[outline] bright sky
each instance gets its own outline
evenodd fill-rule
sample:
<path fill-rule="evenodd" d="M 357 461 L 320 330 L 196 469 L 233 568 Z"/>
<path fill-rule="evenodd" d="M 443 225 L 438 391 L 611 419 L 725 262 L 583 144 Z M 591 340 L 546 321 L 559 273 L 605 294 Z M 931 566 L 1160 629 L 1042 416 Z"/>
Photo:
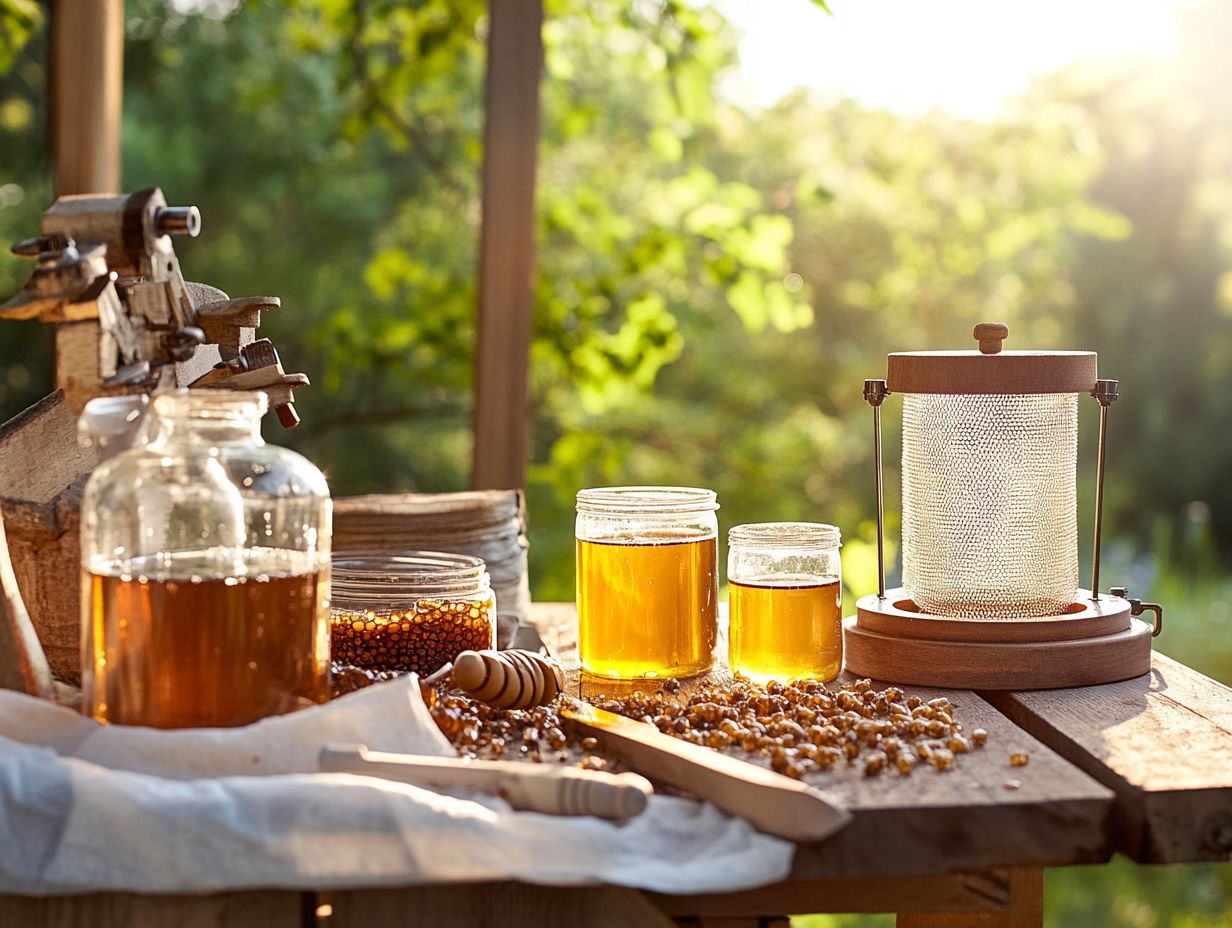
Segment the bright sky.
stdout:
<path fill-rule="evenodd" d="M 1175 13 L 1196 0 L 873 0 L 830 0 L 831 17 L 807 0 L 716 0 L 716 5 L 743 35 L 740 47 L 741 69 L 726 78 L 721 92 L 732 101 L 747 105 L 768 106 L 799 85 L 833 97 L 852 97 L 869 106 L 915 115 L 936 108 L 980 120 L 994 116 L 1005 98 L 1023 93 L 1032 79 L 1078 61 L 1096 64 L 1125 59 L 1148 61 L 1171 50 L 1176 43 Z"/>

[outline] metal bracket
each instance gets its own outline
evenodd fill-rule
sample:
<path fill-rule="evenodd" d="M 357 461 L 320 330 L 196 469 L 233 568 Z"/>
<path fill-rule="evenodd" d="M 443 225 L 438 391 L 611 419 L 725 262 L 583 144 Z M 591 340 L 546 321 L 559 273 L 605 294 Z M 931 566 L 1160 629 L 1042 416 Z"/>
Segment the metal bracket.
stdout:
<path fill-rule="evenodd" d="M 1152 637 L 1156 637 L 1161 633 L 1163 625 L 1163 608 L 1160 604 L 1152 603 L 1145 603 L 1138 599 L 1130 597 L 1126 587 L 1114 587 L 1109 590 L 1111 595 L 1128 600 L 1131 607 L 1131 615 L 1136 617 L 1147 611 L 1154 613 L 1154 621 Z"/>

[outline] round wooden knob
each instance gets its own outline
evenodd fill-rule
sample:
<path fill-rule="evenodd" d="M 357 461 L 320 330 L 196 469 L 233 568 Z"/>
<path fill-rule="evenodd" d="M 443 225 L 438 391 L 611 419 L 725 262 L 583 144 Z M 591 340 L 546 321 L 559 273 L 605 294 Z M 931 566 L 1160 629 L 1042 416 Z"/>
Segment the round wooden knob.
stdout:
<path fill-rule="evenodd" d="M 557 661 L 532 652 L 520 650 L 486 651 L 463 651 L 453 662 L 453 680 L 456 686 L 476 699 L 498 708 L 523 709 L 548 703 L 558 695 L 564 684 L 563 670 Z"/>
<path fill-rule="evenodd" d="M 1009 329 L 1007 325 L 999 323 L 982 323 L 975 326 L 973 332 L 973 337 L 978 340 L 980 351 L 984 354 L 996 354 L 1001 352 L 1003 340 L 1009 336 Z"/>

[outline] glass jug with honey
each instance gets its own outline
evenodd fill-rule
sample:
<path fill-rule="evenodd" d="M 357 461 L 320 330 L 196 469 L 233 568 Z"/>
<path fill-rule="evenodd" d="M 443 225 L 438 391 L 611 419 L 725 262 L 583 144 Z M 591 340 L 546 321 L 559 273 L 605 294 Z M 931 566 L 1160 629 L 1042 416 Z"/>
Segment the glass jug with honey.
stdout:
<path fill-rule="evenodd" d="M 83 711 L 100 721 L 163 728 L 237 726 L 323 700 L 328 694 L 329 650 L 328 629 L 330 502 L 325 478 L 315 466 L 295 452 L 263 443 L 259 423 L 268 405 L 264 394 L 209 389 L 157 395 L 138 443 L 100 464 L 89 479 L 82 497 L 83 639 Z"/>

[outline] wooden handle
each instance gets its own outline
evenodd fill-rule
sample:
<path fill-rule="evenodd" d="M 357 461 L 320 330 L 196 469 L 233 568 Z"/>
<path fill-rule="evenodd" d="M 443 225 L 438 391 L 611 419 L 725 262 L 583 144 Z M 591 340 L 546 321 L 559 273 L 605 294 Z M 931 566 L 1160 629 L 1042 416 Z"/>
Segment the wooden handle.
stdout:
<path fill-rule="evenodd" d="M 603 754 L 619 758 L 634 769 L 654 779 L 682 789 L 710 802 L 732 815 L 744 818 L 764 833 L 799 841 L 820 841 L 845 826 L 852 819 L 849 812 L 833 805 L 817 790 L 787 777 L 702 746 L 691 744 L 661 733 L 656 727 L 581 703 L 573 702 L 560 711 L 570 722 L 600 740 Z"/>
<path fill-rule="evenodd" d="M 1009 329 L 1007 325 L 1000 323 L 982 323 L 975 326 L 973 330 L 973 337 L 979 341 L 980 351 L 984 354 L 996 354 L 1002 352 L 1002 342 L 1009 336 Z"/>
<path fill-rule="evenodd" d="M 564 767 L 540 766 L 504 761 L 485 761 L 373 752 L 362 746 L 328 746 L 320 752 L 320 769 L 324 772 L 354 773 L 409 783 L 443 788 L 460 787 L 495 793 L 517 809 L 557 815 L 589 815 L 621 822 L 644 811 L 653 788 L 644 777 L 631 773 L 614 774 Z"/>
<path fill-rule="evenodd" d="M 498 793 L 515 808 L 552 814 L 589 815 L 622 822 L 645 811 L 652 786 L 645 778 L 633 773 L 612 774 L 601 771 L 588 771 L 573 767 L 531 767 L 526 776 L 507 779 Z"/>

